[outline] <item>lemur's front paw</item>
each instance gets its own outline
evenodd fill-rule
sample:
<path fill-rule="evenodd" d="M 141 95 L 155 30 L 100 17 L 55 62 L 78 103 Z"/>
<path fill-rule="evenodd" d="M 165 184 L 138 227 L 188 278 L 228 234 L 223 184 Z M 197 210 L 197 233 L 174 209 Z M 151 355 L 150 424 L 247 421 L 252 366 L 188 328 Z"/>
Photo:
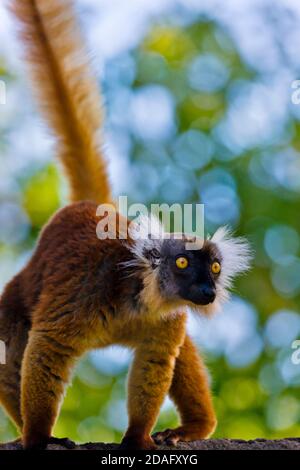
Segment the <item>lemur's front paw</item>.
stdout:
<path fill-rule="evenodd" d="M 120 450 L 154 450 L 158 448 L 150 436 L 148 437 L 141 437 L 133 436 L 135 437 L 125 436 L 122 441 L 119 447 Z"/>
<path fill-rule="evenodd" d="M 175 429 L 168 429 L 162 432 L 157 432 L 151 436 L 156 444 L 162 445 L 163 444 L 167 445 L 176 446 L 179 441 L 191 441 L 208 438 L 212 434 L 214 430 L 216 425 L 215 420 L 205 422 L 201 423 L 192 423 L 181 426 Z"/>
<path fill-rule="evenodd" d="M 152 437 L 156 444 L 161 445 L 167 445 L 176 446 L 177 442 L 181 440 L 183 440 L 182 437 L 179 432 L 175 429 L 174 430 L 170 429 L 166 429 L 165 431 L 161 432 L 157 432 L 152 435 Z"/>

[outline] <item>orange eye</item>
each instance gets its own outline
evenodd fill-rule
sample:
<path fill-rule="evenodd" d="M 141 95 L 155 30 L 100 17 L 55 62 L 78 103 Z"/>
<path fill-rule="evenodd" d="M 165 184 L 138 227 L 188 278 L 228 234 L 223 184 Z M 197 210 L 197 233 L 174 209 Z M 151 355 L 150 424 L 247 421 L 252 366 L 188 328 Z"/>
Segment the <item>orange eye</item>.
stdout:
<path fill-rule="evenodd" d="M 218 262 L 214 262 L 211 266 L 211 271 L 215 274 L 219 274 L 221 270 L 221 266 Z"/>
<path fill-rule="evenodd" d="M 176 265 L 179 269 L 183 269 L 187 268 L 187 267 L 189 263 L 188 264 L 188 259 L 186 257 L 182 256 L 183 257 L 178 257 L 176 260 Z"/>

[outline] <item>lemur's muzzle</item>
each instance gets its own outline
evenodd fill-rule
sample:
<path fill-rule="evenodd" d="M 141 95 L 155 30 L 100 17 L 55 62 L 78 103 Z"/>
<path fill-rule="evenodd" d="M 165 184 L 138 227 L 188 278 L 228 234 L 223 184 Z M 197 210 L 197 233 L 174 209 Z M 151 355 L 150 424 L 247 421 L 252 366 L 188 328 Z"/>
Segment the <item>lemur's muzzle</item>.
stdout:
<path fill-rule="evenodd" d="M 191 286 L 189 290 L 185 296 L 186 300 L 188 300 L 193 303 L 197 305 L 207 305 L 211 303 L 215 300 L 216 296 L 216 291 L 215 287 L 207 284 L 202 284 L 198 285 L 195 285 Z"/>

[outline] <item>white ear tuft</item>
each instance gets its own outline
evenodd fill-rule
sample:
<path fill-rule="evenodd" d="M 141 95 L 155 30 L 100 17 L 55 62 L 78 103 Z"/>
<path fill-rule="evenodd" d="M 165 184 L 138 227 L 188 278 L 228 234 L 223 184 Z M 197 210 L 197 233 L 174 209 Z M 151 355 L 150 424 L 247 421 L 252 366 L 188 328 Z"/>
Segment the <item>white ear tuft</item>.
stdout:
<path fill-rule="evenodd" d="M 252 258 L 252 255 L 249 243 L 246 239 L 239 237 L 233 237 L 231 231 L 226 227 L 220 227 L 215 233 L 211 239 L 211 241 L 217 245 L 223 259 L 221 272 L 219 280 L 222 285 L 226 288 L 231 286 L 233 278 L 239 274 L 247 271 L 250 267 L 250 262 Z"/>

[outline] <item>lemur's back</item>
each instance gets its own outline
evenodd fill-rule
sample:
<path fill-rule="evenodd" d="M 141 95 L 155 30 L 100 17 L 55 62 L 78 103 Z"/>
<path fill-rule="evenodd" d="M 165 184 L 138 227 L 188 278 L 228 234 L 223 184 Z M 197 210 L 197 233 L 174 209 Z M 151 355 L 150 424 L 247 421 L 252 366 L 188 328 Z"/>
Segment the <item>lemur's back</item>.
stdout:
<path fill-rule="evenodd" d="M 59 267 L 64 265 L 61 260 L 65 260 L 66 265 L 69 258 L 72 264 L 72 254 L 76 257 L 77 263 L 80 256 L 80 251 L 84 252 L 85 249 L 92 250 L 96 242 L 96 204 L 92 202 L 81 202 L 67 206 L 56 213 L 42 231 L 37 245 L 29 262 L 7 285 L 0 299 L 1 311 L 13 311 L 20 315 L 30 319 L 32 310 L 38 301 L 44 285 L 44 279 L 48 277 L 53 271 L 53 277 L 59 271 Z M 69 263 L 70 277 L 72 276 L 71 266 Z"/>

